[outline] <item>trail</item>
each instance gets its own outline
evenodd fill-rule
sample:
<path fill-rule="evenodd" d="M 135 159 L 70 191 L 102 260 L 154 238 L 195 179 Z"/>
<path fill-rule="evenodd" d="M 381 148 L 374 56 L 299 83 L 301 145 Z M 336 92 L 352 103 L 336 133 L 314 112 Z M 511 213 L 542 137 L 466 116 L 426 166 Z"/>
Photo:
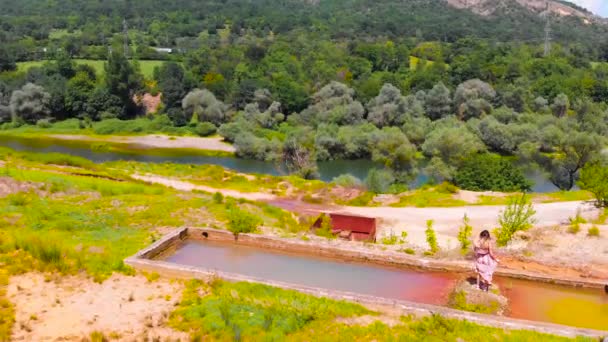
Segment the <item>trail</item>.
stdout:
<path fill-rule="evenodd" d="M 240 192 L 235 190 L 221 189 L 191 183 L 159 176 L 151 175 L 146 175 L 134 174 L 130 176 L 137 180 L 143 181 L 148 183 L 159 184 L 182 191 L 193 191 L 197 190 L 212 193 L 218 192 L 225 196 L 231 197 L 239 199 L 244 199 L 254 201 L 272 201 L 278 199 L 275 195 L 264 193 L 254 192 L 250 193 Z"/>

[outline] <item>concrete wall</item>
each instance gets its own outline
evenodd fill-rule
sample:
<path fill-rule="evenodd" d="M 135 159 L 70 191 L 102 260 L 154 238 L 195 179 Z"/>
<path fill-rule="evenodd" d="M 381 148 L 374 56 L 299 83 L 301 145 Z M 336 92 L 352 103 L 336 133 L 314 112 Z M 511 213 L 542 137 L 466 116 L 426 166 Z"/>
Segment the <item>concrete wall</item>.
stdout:
<path fill-rule="evenodd" d="M 182 241 L 186 239 L 221 241 L 232 241 L 237 244 L 308 254 L 313 250 L 315 255 L 370 262 L 383 265 L 397 265 L 434 270 L 462 272 L 462 267 L 457 265 L 443 264 L 437 261 L 416 259 L 406 255 L 391 255 L 394 253 L 381 253 L 376 251 L 367 253 L 355 252 L 333 246 L 321 246 L 315 243 L 249 234 L 241 234 L 236 241 L 233 233 L 214 229 L 182 228 L 168 234 L 158 241 L 125 260 L 125 263 L 139 270 L 158 273 L 164 276 L 176 278 L 191 278 L 207 280 L 219 278 L 229 281 L 242 281 L 260 283 L 285 289 L 294 290 L 316 296 L 350 301 L 372 306 L 388 306 L 398 309 L 404 314 L 426 315 L 439 314 L 445 317 L 470 321 L 478 324 L 506 329 L 522 329 L 569 337 L 586 336 L 598 338 L 608 336 L 608 332 L 510 318 L 479 314 L 461 311 L 439 306 L 396 300 L 340 291 L 329 290 L 274 281 L 197 267 L 181 265 L 153 259 L 168 249 L 175 248 Z M 528 276 L 520 276 L 520 278 L 537 280 Z"/>

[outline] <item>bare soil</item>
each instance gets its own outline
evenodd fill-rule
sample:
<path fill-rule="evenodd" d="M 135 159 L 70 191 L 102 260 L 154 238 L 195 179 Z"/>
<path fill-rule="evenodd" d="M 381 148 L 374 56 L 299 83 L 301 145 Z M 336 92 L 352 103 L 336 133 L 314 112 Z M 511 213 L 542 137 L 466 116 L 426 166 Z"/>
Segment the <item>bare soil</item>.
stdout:
<path fill-rule="evenodd" d="M 101 137 L 82 135 L 54 134 L 48 136 L 56 139 L 82 141 L 107 142 L 123 143 L 137 145 L 150 148 L 171 148 L 194 149 L 213 151 L 233 152 L 236 150 L 232 145 L 225 143 L 221 137 L 172 137 L 164 135 L 123 136 L 105 136 Z"/>
<path fill-rule="evenodd" d="M 84 276 L 52 277 L 37 273 L 29 273 L 11 277 L 7 292 L 9 300 L 15 304 L 16 316 L 16 323 L 13 329 L 12 341 L 78 341 L 87 340 L 92 332 L 101 332 L 108 338 L 121 341 L 148 340 L 188 340 L 187 334 L 176 331 L 166 326 L 168 316 L 180 299 L 183 286 L 179 283 L 160 279 L 151 283 L 143 276 L 132 277 L 116 274 L 101 284 L 96 283 Z"/>
<path fill-rule="evenodd" d="M 0 197 L 5 197 L 9 195 L 21 192 L 25 192 L 34 191 L 37 193 L 42 194 L 43 192 L 44 184 L 31 182 L 18 181 L 10 177 L 4 176 L 0 176 Z"/>

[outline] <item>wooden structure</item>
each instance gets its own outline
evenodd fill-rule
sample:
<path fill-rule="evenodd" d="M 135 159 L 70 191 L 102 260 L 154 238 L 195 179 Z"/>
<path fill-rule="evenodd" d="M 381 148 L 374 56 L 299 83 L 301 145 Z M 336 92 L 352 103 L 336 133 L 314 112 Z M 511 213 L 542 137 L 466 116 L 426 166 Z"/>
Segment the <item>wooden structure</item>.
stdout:
<path fill-rule="evenodd" d="M 376 239 L 376 218 L 372 218 L 345 214 L 331 213 L 323 214 L 314 222 L 312 229 L 314 230 L 321 228 L 324 218 L 329 217 L 331 225 L 332 233 L 339 236 L 340 238 L 348 240 L 361 241 L 370 241 L 374 242 Z"/>

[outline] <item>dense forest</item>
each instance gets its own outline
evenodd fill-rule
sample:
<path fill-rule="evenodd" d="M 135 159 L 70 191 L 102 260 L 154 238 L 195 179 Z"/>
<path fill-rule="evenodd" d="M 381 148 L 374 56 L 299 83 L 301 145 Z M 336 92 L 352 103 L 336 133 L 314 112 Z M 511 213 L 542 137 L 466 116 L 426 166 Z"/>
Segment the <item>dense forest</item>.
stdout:
<path fill-rule="evenodd" d="M 400 189 L 423 166 L 435 181 L 450 181 L 469 189 L 510 191 L 530 188 L 519 167 L 540 167 L 560 189 L 572 189 L 585 164 L 600 157 L 608 132 L 608 53 L 607 26 L 585 23 L 574 17 L 552 18 L 552 47 L 548 55 L 543 49 L 544 19 L 513 3 L 487 18 L 449 7 L 442 1 L 349 0 L 217 1 L 118 1 L 76 1 L 0 1 L 0 34 L 0 122 L 5 130 L 29 123 L 44 127 L 69 118 L 83 128 L 100 119 L 123 129 L 127 120 L 145 116 L 158 132 L 181 126 L 198 135 L 219 134 L 236 146 L 239 157 L 280 162 L 307 179 L 316 177 L 316 160 L 370 158 L 385 168 L 371 171 L 367 183 L 376 193 Z M 154 113 L 144 113 L 136 98 L 144 93 L 161 94 L 162 104 Z M 143 77 L 138 61 L 149 59 L 166 60 L 150 77 Z M 106 60 L 103 73 L 74 59 Z M 20 62 L 44 59 L 42 66 L 18 68 Z M 154 50 L 160 47 L 171 49 L 171 53 Z"/>

